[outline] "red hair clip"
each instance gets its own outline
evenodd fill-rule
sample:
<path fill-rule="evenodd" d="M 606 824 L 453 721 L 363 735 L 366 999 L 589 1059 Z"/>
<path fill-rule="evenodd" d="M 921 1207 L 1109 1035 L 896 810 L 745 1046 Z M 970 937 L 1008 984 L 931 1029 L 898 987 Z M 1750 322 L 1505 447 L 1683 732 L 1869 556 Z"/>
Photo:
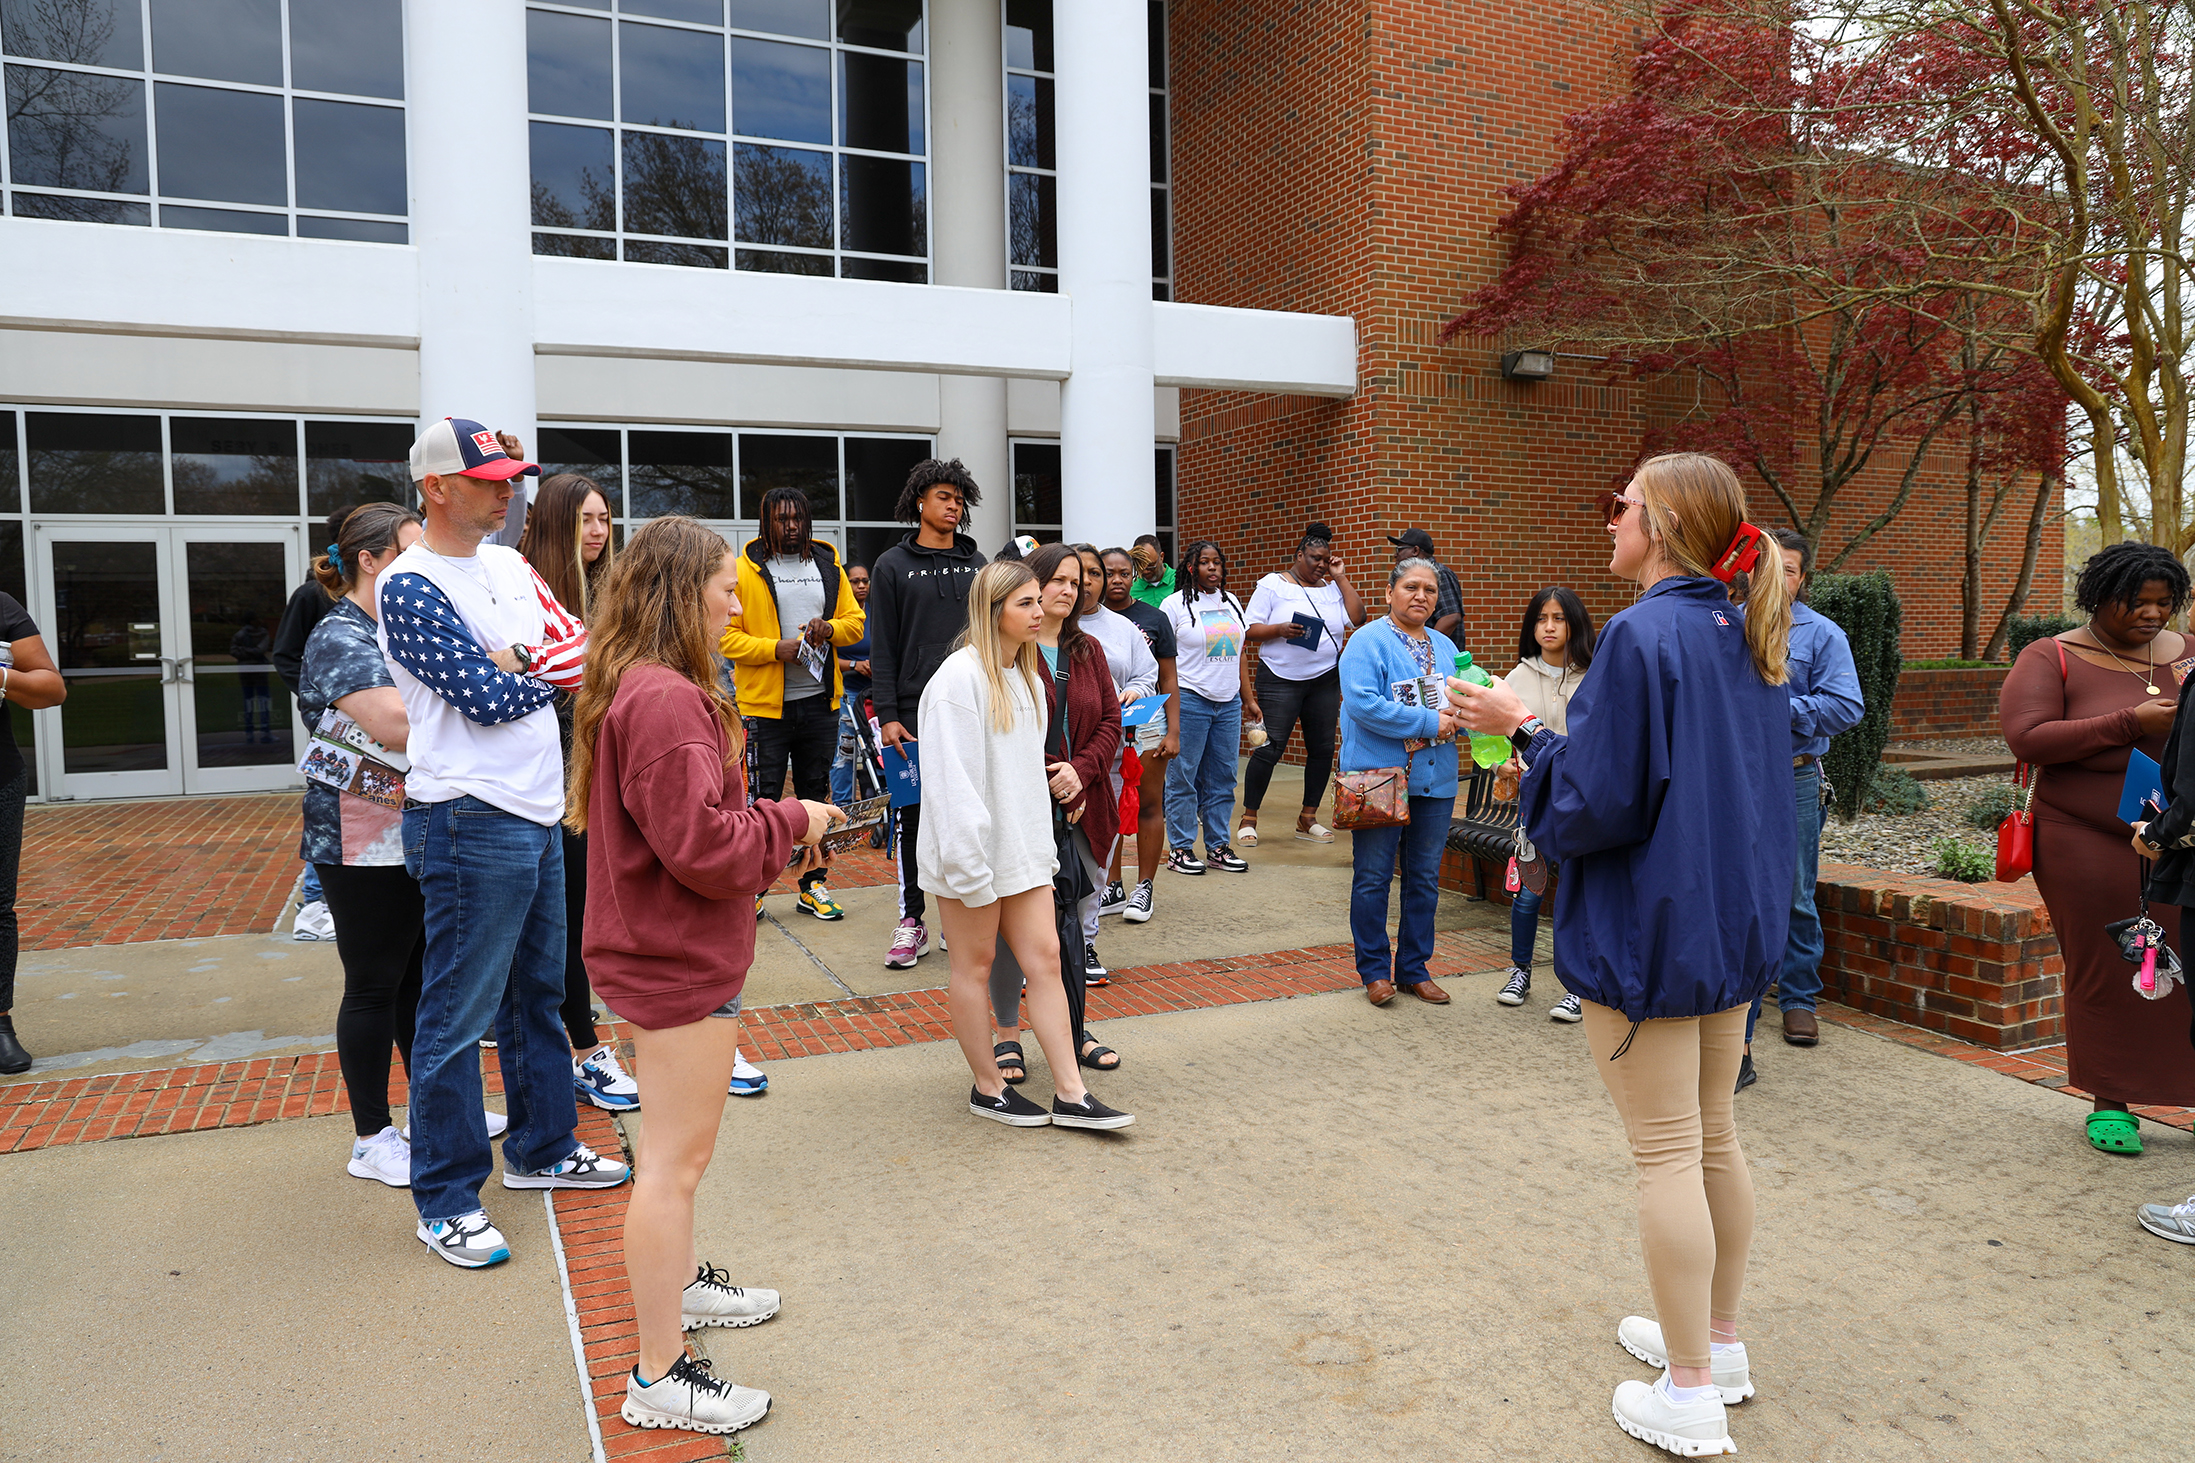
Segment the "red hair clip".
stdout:
<path fill-rule="evenodd" d="M 1710 568 L 1712 576 L 1725 583 L 1730 582 L 1737 573 L 1752 571 L 1757 563 L 1763 534 L 1761 530 L 1750 523 L 1741 521 L 1732 541 Z"/>

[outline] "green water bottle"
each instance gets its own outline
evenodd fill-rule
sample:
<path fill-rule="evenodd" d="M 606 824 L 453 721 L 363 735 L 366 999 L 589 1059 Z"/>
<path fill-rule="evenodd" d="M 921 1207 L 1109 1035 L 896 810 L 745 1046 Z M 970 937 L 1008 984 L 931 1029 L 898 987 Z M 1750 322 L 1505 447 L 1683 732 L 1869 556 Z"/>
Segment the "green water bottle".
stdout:
<path fill-rule="evenodd" d="M 1471 733 L 1470 738 L 1473 760 L 1480 768 L 1492 768 L 1506 763 L 1513 753 L 1508 739 L 1497 735 Z M 1484 671 L 1475 666 L 1470 652 L 1464 650 L 1455 657 L 1455 677 L 1478 686 L 1491 686 L 1494 682 Z"/>

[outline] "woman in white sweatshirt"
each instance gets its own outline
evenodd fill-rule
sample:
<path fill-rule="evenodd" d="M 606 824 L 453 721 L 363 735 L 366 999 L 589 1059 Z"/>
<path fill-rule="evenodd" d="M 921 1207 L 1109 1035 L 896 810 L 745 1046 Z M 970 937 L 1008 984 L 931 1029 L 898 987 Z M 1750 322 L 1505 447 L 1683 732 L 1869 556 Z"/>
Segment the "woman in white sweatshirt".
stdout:
<path fill-rule="evenodd" d="M 944 661 L 922 694 L 920 751 L 925 813 L 916 839 L 919 887 L 936 899 L 950 957 L 948 998 L 955 1034 L 974 1076 L 970 1112 L 1013 1126 L 1127 1127 L 1135 1119 L 1096 1100 L 1080 1080 L 1061 965 L 1052 883 L 1058 867 L 1054 783 L 1077 774 L 1047 754 L 1052 721 L 1044 661 L 1035 643 L 1045 620 L 1034 575 L 1020 562 L 1000 561 L 979 571 L 968 596 L 968 625 L 959 647 Z M 992 1051 L 990 980 L 996 945 L 1002 938 L 1026 974 L 1031 1022 L 1053 1075 L 1055 1100 L 1049 1112 L 1008 1087 Z"/>
<path fill-rule="evenodd" d="M 1580 599 L 1572 590 L 1560 586 L 1544 588 L 1534 596 L 1524 616 L 1519 642 L 1519 662 L 1505 678 L 1535 717 L 1560 734 L 1567 735 L 1567 708 L 1592 658 L 1595 629 Z M 1508 1007 L 1524 1004 L 1530 988 L 1542 894 L 1520 887 L 1511 903 L 1512 968 L 1496 999 Z M 1551 1019 L 1572 1024 L 1583 1020 L 1578 996 L 1567 994 L 1550 1011 Z M 1511 765 L 1521 775 L 1521 763 Z"/>

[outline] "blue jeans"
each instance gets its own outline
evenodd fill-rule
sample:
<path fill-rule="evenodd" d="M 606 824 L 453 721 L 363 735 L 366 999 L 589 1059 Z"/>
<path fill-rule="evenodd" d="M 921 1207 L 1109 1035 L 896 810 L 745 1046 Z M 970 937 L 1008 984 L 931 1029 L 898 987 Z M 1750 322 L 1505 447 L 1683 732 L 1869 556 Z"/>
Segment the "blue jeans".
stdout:
<path fill-rule="evenodd" d="M 1539 921 L 1544 895 L 1521 887 L 1512 897 L 1510 921 L 1512 965 L 1529 973 L 1534 962 Z"/>
<path fill-rule="evenodd" d="M 316 902 L 324 902 L 324 893 L 316 866 L 309 862 L 304 865 L 304 875 L 299 892 L 301 905 Z"/>
<path fill-rule="evenodd" d="M 477 1045 L 493 1024 L 510 1120 L 502 1151 L 509 1171 L 543 1170 L 574 1154 L 577 1117 L 571 1058 L 562 1019 L 566 927 L 561 833 L 466 796 L 404 809 L 403 834 L 407 867 L 420 881 L 425 908 L 425 956 L 410 1074 L 411 1193 L 423 1221 L 452 1219 L 480 1208 L 479 1191 L 492 1169 Z"/>
<path fill-rule="evenodd" d="M 1352 836 L 1353 868 L 1350 921 L 1358 974 L 1367 986 L 1380 979 L 1408 985 L 1429 979 L 1427 964 L 1433 949 L 1440 863 L 1452 815 L 1454 798 L 1413 796 L 1409 800 L 1411 821 L 1405 826 L 1355 831 Z M 1402 891 L 1398 951 L 1391 957 L 1386 924 L 1390 883 L 1395 875 L 1399 854 Z"/>
<path fill-rule="evenodd" d="M 1226 702 L 1213 701 L 1184 686 L 1179 691 L 1180 752 L 1167 768 L 1164 800 L 1168 842 L 1172 848 L 1194 848 L 1200 813 L 1207 853 L 1230 842 L 1229 826 L 1233 809 L 1242 716 L 1240 697 Z"/>
<path fill-rule="evenodd" d="M 1819 763 L 1795 770 L 1794 785 L 1797 820 L 1797 835 L 1790 923 L 1777 983 L 1779 1010 L 1815 1010 L 1823 982 L 1819 970 L 1824 953 L 1824 938 L 1815 899 L 1821 827 Z M 1747 1039 L 1750 1043 L 1763 1004 L 1762 997 L 1755 997 L 1748 1016 Z"/>

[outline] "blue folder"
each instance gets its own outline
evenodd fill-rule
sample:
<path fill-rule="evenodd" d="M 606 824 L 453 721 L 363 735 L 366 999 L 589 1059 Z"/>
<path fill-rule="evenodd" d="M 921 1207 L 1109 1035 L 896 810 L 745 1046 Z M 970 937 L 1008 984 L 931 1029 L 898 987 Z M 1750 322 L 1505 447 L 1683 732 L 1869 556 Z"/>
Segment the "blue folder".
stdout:
<path fill-rule="evenodd" d="M 891 807 L 895 809 L 920 804 L 921 798 L 918 747 L 912 743 L 904 743 L 898 747 L 886 746 L 881 749 Z"/>
<path fill-rule="evenodd" d="M 2130 748 L 2128 765 L 2117 811 L 2120 819 L 2129 824 L 2142 820 L 2141 804 L 2144 799 L 2152 800 L 2160 810 L 2167 804 L 2167 798 L 2162 786 L 2161 768 L 2158 763 L 2137 748 Z"/>
<path fill-rule="evenodd" d="M 1128 704 L 1122 711 L 1123 727 L 1132 728 L 1162 716 L 1169 698 L 1165 695 L 1154 695 L 1141 698 Z"/>

